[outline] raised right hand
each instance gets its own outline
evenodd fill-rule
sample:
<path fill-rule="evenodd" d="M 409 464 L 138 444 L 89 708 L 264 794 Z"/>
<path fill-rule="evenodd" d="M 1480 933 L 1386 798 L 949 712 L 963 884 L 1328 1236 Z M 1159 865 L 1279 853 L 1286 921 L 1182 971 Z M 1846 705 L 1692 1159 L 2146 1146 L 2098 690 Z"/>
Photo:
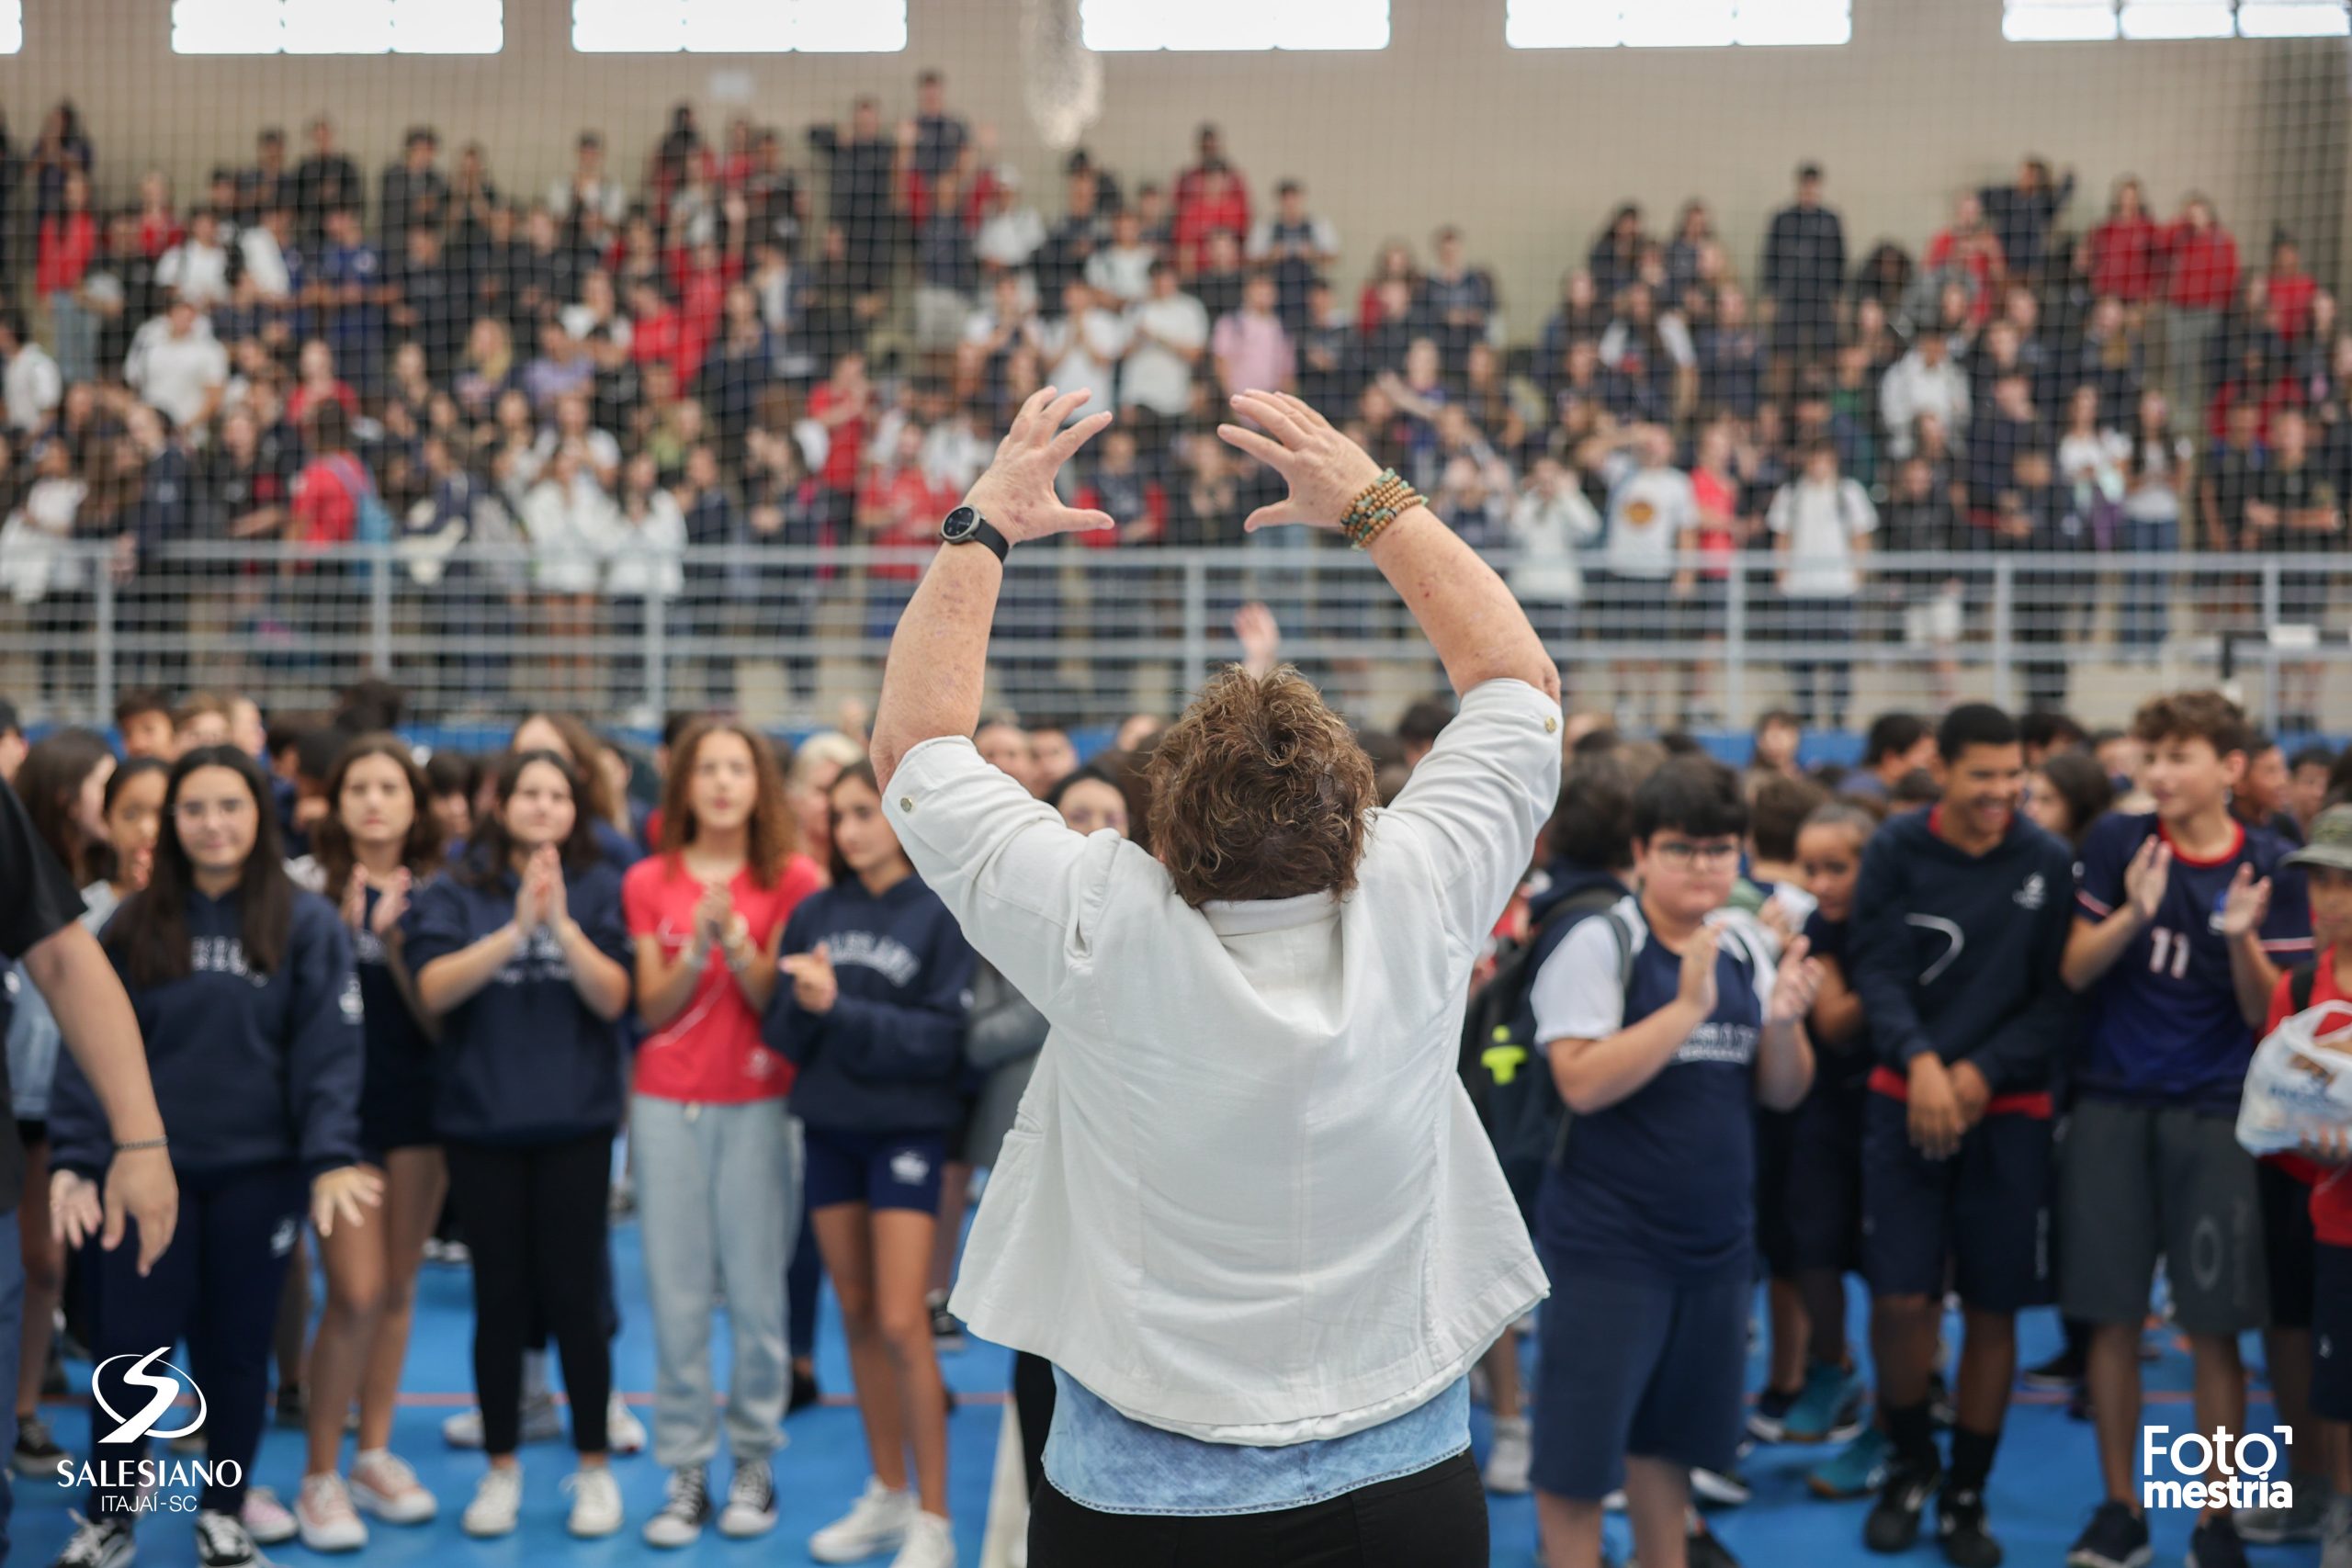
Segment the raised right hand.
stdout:
<path fill-rule="evenodd" d="M 1703 925 L 1691 938 L 1682 952 L 1677 1000 L 1699 1012 L 1702 1018 L 1712 1016 L 1718 1002 L 1716 964 L 1721 937 L 1718 928 Z"/>
<path fill-rule="evenodd" d="M 1290 490 L 1283 501 L 1254 511 L 1245 522 L 1245 531 L 1293 524 L 1335 530 L 1355 498 L 1380 479 L 1382 466 L 1306 402 L 1285 392 L 1244 391 L 1232 398 L 1234 410 L 1265 428 L 1266 435 L 1236 424 L 1219 424 L 1217 434 L 1229 445 L 1260 459 L 1282 475 Z"/>
<path fill-rule="evenodd" d="M 2126 868 L 2124 882 L 2128 901 L 2143 925 L 2153 921 L 2160 909 L 2167 886 L 2174 855 L 2170 845 L 2154 835 L 2143 842 Z"/>

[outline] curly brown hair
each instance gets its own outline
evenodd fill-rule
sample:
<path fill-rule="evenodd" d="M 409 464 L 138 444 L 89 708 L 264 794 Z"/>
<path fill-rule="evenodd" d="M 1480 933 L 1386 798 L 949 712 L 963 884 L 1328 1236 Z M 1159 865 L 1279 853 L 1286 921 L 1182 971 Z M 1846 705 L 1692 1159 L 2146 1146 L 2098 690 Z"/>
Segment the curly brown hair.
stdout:
<path fill-rule="evenodd" d="M 1257 678 L 1235 665 L 1212 679 L 1177 723 L 1163 732 L 1148 763 L 1150 845 L 1168 870 L 1179 897 L 1194 908 L 1213 900 L 1266 900 L 1324 891 L 1341 896 L 1354 888 L 1369 811 L 1377 800 L 1374 768 L 1345 720 L 1326 705 L 1316 689 L 1288 665 Z"/>
<path fill-rule="evenodd" d="M 2218 756 L 2250 752 L 2255 736 L 2242 708 L 2218 691 L 2201 690 L 2161 694 L 2145 701 L 2135 713 L 2132 728 L 2132 738 L 2151 746 L 2176 739 L 2203 739 L 2210 743 Z"/>

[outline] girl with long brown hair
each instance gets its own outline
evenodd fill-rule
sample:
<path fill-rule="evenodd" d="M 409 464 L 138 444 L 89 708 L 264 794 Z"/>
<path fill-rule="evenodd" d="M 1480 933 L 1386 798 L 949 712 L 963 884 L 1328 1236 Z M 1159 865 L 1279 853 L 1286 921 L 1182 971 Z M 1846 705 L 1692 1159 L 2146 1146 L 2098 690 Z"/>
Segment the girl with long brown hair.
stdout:
<path fill-rule="evenodd" d="M 356 1551 L 368 1540 L 361 1512 L 395 1525 L 426 1523 L 438 1512 L 434 1496 L 388 1448 L 413 1311 L 415 1280 L 447 1190 L 446 1168 L 432 1124 L 434 1032 L 405 961 L 401 922 L 413 893 L 442 870 L 443 841 L 422 772 L 397 735 L 379 733 L 356 738 L 339 755 L 326 783 L 327 815 L 312 831 L 313 854 L 290 867 L 298 880 L 335 905 L 353 942 L 364 1016 L 366 1066 L 360 1101 L 361 1157 L 386 1183 L 381 1224 L 321 1238 L 328 1296 L 309 1359 L 308 1457 L 294 1514 L 304 1544 L 315 1551 Z M 357 1450 L 347 1487 L 339 1471 L 343 1432 L 356 1398 L 359 1411 Z"/>
<path fill-rule="evenodd" d="M 777 987 L 777 950 L 787 918 L 823 876 L 797 847 L 797 829 L 775 758 L 763 738 L 741 724 L 705 721 L 689 728 L 673 747 L 663 799 L 661 852 L 629 870 L 622 897 L 634 947 L 639 1016 L 647 1032 L 638 1050 L 630 1122 L 659 1368 L 653 1448 L 670 1475 L 665 1504 L 644 1529 L 649 1545 L 689 1545 L 714 1514 L 706 1470 L 718 1445 L 719 1421 L 709 1364 L 710 1280 L 722 1282 L 733 1355 L 725 1421 L 734 1472 L 717 1521 L 721 1535 L 741 1539 L 773 1529 L 777 1510 L 769 1457 L 778 1441 L 789 1386 L 785 1280 L 798 1227 L 797 1141 L 787 1106 L 794 1068 L 762 1040 L 761 1021 Z"/>

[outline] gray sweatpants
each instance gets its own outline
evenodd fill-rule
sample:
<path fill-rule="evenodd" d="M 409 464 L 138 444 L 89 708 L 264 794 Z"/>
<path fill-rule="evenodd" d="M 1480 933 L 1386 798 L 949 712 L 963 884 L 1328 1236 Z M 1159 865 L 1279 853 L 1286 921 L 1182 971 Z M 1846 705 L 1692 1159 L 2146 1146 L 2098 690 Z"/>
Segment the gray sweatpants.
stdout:
<path fill-rule="evenodd" d="M 763 1460 L 783 1442 L 781 1425 L 789 1388 L 785 1279 L 799 1224 L 801 1155 L 798 1128 L 781 1099 L 738 1104 L 691 1104 L 636 1095 L 630 1116 L 641 1235 L 657 1348 L 655 1458 L 663 1468 L 706 1464 L 717 1452 L 718 1419 L 709 1353 L 713 1308 L 722 1287 L 733 1348 L 726 1420 L 729 1450 L 737 1461 Z"/>

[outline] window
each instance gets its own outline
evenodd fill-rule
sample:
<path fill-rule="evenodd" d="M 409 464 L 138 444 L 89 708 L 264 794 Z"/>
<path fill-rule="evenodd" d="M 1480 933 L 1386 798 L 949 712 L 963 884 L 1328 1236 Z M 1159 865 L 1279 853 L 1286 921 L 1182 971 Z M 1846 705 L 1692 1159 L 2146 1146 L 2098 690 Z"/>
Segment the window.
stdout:
<path fill-rule="evenodd" d="M 584 52 L 899 52 L 907 49 L 906 0 L 573 0 L 573 48 Z"/>
<path fill-rule="evenodd" d="M 2128 39 L 2342 37 L 2352 34 L 2352 12 L 2346 0 L 2005 0 L 2003 31 L 2008 40 L 2031 42 Z"/>
<path fill-rule="evenodd" d="M 22 0 L 0 0 L 0 54 L 16 54 L 21 52 L 23 40 L 23 27 Z"/>
<path fill-rule="evenodd" d="M 1690 47 L 1842 45 L 1851 40 L 1851 0 L 1508 0 L 1505 39 L 1510 47 L 1524 49 L 1635 47 Z"/>
<path fill-rule="evenodd" d="M 172 48 L 181 54 L 376 54 L 379 53 L 476 54 L 499 52 L 503 44 L 502 0 L 172 0 Z"/>
<path fill-rule="evenodd" d="M 1388 0 L 1080 0 L 1082 36 L 1087 48 L 1100 51 L 1349 51 L 1385 49 L 1389 40 Z"/>

